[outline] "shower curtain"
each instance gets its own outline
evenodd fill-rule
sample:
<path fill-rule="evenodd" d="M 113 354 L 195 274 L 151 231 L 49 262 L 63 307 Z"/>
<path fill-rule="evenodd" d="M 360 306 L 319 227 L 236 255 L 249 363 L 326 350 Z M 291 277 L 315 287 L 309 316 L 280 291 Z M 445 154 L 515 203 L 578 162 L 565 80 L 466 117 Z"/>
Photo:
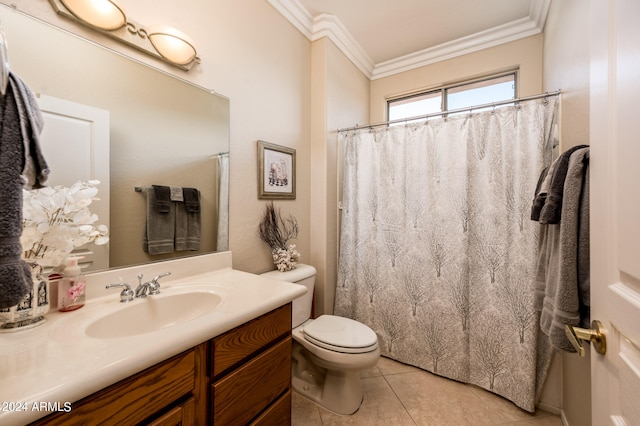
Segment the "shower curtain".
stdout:
<path fill-rule="evenodd" d="M 534 310 L 532 286 L 537 253 L 538 224 L 530 220 L 530 211 L 539 174 L 552 160 L 551 132 L 554 122 L 557 98 L 535 100 L 480 113 L 451 116 L 415 124 L 342 132 L 339 137 L 345 151 L 338 281 L 335 302 L 335 315 L 351 317 L 368 325 L 377 333 L 383 355 L 455 380 L 474 384 L 503 396 L 532 413 L 550 360 L 551 350 L 544 338 L 538 343 L 538 318 Z"/>
<path fill-rule="evenodd" d="M 218 183 L 219 187 L 218 194 L 218 213 L 217 236 L 217 240 L 216 251 L 227 251 L 229 246 L 229 153 L 221 153 L 217 155 L 218 167 Z"/>

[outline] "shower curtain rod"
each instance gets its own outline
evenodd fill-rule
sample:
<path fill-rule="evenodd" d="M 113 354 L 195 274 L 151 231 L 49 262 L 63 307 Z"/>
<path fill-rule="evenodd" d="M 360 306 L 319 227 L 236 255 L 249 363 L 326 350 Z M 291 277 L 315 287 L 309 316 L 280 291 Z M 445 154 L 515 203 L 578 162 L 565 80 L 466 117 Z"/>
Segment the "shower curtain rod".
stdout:
<path fill-rule="evenodd" d="M 470 112 L 476 109 L 486 108 L 532 100 L 560 95 L 562 90 L 557 90 L 557 91 L 513 99 L 478 105 L 457 109 L 444 111 L 400 119 L 392 120 L 384 122 L 362 126 L 356 125 L 357 126 L 337 130 L 338 133 L 343 132 L 377 127 L 416 120 L 427 119 L 432 117 L 436 117 L 444 115 L 468 111 Z"/>

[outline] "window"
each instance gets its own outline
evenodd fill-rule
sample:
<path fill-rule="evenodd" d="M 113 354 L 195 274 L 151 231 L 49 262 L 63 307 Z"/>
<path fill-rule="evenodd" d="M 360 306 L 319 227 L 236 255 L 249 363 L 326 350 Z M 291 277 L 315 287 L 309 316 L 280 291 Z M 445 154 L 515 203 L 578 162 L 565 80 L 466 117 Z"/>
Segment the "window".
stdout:
<path fill-rule="evenodd" d="M 435 113 L 502 101 L 516 98 L 516 72 L 473 81 L 461 83 L 422 93 L 395 99 L 388 100 L 388 120 L 393 121 Z"/>

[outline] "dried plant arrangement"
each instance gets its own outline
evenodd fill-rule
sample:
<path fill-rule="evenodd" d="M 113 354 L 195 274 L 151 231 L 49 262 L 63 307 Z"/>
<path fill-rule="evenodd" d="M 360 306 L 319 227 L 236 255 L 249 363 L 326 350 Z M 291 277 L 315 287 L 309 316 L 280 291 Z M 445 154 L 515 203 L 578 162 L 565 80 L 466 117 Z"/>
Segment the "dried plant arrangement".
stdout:
<path fill-rule="evenodd" d="M 298 224 L 296 219 L 291 215 L 285 218 L 281 214 L 280 209 L 276 209 L 272 201 L 266 205 L 262 221 L 260 222 L 258 232 L 260 237 L 271 249 L 274 262 L 279 271 L 285 271 L 295 269 L 299 260 L 300 255 L 293 243 L 287 246 L 288 240 L 297 238 L 298 232 Z"/>

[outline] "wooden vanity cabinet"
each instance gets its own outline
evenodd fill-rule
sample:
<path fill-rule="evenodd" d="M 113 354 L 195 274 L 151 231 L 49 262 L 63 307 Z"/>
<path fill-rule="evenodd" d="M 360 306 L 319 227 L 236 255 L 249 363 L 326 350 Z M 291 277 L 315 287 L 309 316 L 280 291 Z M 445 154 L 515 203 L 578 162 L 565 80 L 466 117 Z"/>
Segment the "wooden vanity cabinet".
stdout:
<path fill-rule="evenodd" d="M 291 425 L 291 307 L 289 303 L 227 332 L 74 403 L 70 412 L 59 412 L 51 414 L 30 425 L 145 425 L 158 426 L 253 425 L 257 426 L 278 425 Z"/>

